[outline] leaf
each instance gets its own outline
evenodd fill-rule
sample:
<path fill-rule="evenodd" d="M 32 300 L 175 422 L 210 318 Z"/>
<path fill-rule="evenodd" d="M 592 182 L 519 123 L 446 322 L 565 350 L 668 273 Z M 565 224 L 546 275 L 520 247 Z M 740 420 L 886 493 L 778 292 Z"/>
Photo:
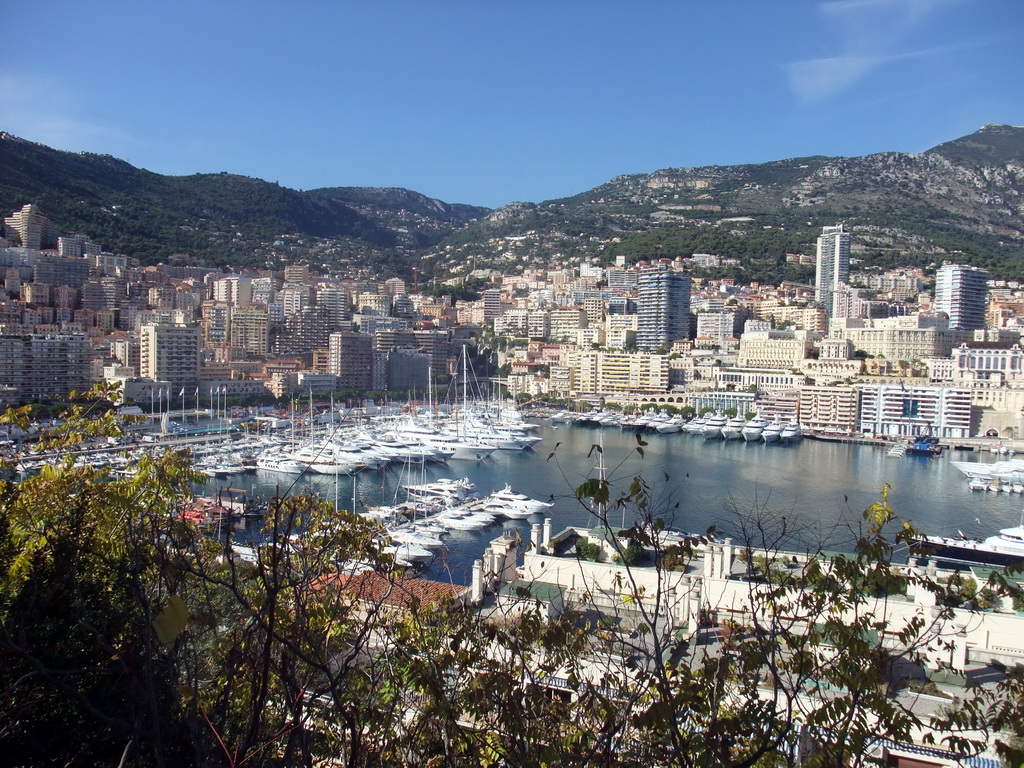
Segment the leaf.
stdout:
<path fill-rule="evenodd" d="M 160 643 L 164 645 L 171 645 L 186 625 L 188 617 L 188 612 L 184 603 L 178 595 L 171 595 L 165 607 L 154 619 L 152 623 Z"/>

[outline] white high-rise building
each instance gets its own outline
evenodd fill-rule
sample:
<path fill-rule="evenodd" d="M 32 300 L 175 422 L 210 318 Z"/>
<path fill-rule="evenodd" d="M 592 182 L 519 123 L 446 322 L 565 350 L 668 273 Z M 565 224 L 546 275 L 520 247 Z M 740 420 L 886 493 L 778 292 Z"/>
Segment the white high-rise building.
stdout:
<path fill-rule="evenodd" d="M 252 278 L 236 275 L 232 275 L 215 281 L 213 295 L 215 301 L 224 302 L 235 308 L 244 308 L 252 303 Z"/>
<path fill-rule="evenodd" d="M 817 241 L 815 299 L 829 316 L 833 316 L 835 292 L 849 280 L 850 241 L 850 233 L 846 231 L 843 224 L 830 227 L 824 227 Z"/>
<path fill-rule="evenodd" d="M 985 329 L 989 273 L 982 268 L 953 264 L 945 264 L 937 271 L 935 290 L 935 311 L 945 313 L 949 318 L 950 329 L 965 330 Z"/>

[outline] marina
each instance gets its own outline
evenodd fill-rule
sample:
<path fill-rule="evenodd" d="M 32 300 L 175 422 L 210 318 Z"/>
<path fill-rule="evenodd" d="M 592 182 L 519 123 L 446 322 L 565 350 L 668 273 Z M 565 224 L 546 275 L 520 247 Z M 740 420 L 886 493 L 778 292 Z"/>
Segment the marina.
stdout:
<path fill-rule="evenodd" d="M 849 550 L 855 540 L 863 510 L 881 498 L 883 485 L 897 517 L 908 519 L 924 535 L 978 541 L 1018 522 L 1024 499 L 1024 463 L 1001 452 L 934 451 L 926 440 L 917 451 L 902 443 L 782 438 L 793 426 L 778 420 L 711 418 L 684 422 L 655 414 L 636 424 L 602 417 L 571 421 L 557 415 L 535 419 L 501 448 L 484 441 L 462 453 L 450 443 L 464 438 L 432 428 L 404 429 L 400 418 L 383 424 L 370 422 L 322 427 L 319 434 L 302 437 L 290 431 L 188 442 L 197 468 L 209 478 L 196 493 L 217 503 L 191 512 L 207 529 L 230 529 L 244 547 L 259 540 L 260 510 L 272 496 L 312 493 L 334 502 L 340 508 L 369 512 L 392 526 L 412 516 L 423 518 L 427 501 L 445 509 L 446 519 L 422 522 L 434 526 L 432 547 L 405 551 L 431 578 L 468 584 L 472 564 L 493 537 L 509 529 L 528 542 L 532 526 L 551 518 L 554 528 L 595 525 L 597 521 L 576 499 L 576 487 L 596 473 L 598 445 L 602 446 L 613 499 L 640 475 L 650 487 L 654 512 L 672 528 L 701 534 L 711 528 L 738 541 L 758 536 L 766 525 L 783 538 L 778 544 L 797 551 Z M 115 475 L 131 474 L 133 468 L 118 446 L 110 445 L 78 455 L 78 463 L 108 464 Z M 632 510 L 616 508 L 611 523 L 628 527 L 634 520 Z M 143 442 L 142 450 L 160 450 L 170 445 Z M 47 459 L 25 455 L 27 469 Z M 223 502 L 244 495 L 244 508 Z M 171 437 L 170 447 L 186 447 L 184 439 Z M 227 506 L 233 515 L 216 511 Z"/>
<path fill-rule="evenodd" d="M 706 439 L 685 433 L 643 432 L 555 423 L 538 419 L 540 443 L 532 450 L 494 451 L 486 458 L 470 461 L 396 463 L 354 475 L 286 474 L 264 471 L 210 480 L 205 491 L 212 496 L 223 487 L 243 488 L 257 497 L 304 492 L 319 494 L 347 510 L 355 499 L 357 509 L 401 504 L 409 499 L 408 487 L 465 478 L 482 497 L 505 488 L 551 506 L 525 516 L 495 519 L 480 526 L 462 523 L 442 537 L 443 546 L 420 564 L 430 577 L 468 584 L 472 565 L 492 538 L 508 528 L 528 542 L 531 526 L 550 516 L 554 527 L 595 525 L 597 521 L 576 499 L 575 490 L 586 478 L 596 476 L 597 456 L 595 445 L 602 444 L 613 498 L 638 475 L 650 484 L 654 507 L 672 528 L 700 533 L 712 528 L 738 539 L 754 534 L 760 522 L 785 519 L 785 547 L 796 550 L 850 550 L 862 521 L 861 512 L 880 498 L 883 486 L 890 486 L 888 500 L 898 517 L 910 520 L 923 534 L 984 538 L 1018 522 L 1024 498 L 1012 493 L 973 493 L 954 461 L 976 466 L 979 473 L 986 473 L 998 455 L 949 451 L 937 458 L 908 455 L 895 462 L 883 447 L 806 439 L 793 443 Z M 260 522 L 249 518 L 238 533 L 239 540 L 252 540 Z M 616 522 L 626 527 L 633 522 L 630 511 L 615 511 Z"/>

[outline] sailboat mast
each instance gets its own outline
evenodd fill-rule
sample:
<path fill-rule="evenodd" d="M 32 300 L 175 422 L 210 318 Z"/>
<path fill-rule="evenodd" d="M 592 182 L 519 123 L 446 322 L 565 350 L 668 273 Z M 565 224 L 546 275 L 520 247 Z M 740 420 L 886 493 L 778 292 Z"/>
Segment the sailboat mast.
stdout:
<path fill-rule="evenodd" d="M 463 410 L 461 419 L 457 420 L 457 424 L 459 436 L 462 437 L 462 420 L 467 419 L 468 409 L 468 384 L 467 361 L 468 355 L 466 346 L 464 343 L 462 356 L 463 390 Z"/>

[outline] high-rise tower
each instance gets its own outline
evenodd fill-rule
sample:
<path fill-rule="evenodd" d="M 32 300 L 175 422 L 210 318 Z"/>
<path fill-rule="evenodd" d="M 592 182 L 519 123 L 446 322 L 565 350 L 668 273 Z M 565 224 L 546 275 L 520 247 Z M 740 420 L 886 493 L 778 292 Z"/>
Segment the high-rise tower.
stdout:
<path fill-rule="evenodd" d="M 638 350 L 647 351 L 656 351 L 663 348 L 668 349 L 674 341 L 688 339 L 690 327 L 690 302 L 691 286 L 689 277 L 662 266 L 644 272 L 639 276 L 637 307 L 638 320 L 636 341 Z"/>
<path fill-rule="evenodd" d="M 824 227 L 817 241 L 815 299 L 828 315 L 832 317 L 835 292 L 849 279 L 850 235 L 842 224 L 830 227 Z"/>
<path fill-rule="evenodd" d="M 950 329 L 967 330 L 985 329 L 989 273 L 981 268 L 964 265 L 945 264 L 937 270 L 935 290 L 935 310 L 948 314 Z"/>

